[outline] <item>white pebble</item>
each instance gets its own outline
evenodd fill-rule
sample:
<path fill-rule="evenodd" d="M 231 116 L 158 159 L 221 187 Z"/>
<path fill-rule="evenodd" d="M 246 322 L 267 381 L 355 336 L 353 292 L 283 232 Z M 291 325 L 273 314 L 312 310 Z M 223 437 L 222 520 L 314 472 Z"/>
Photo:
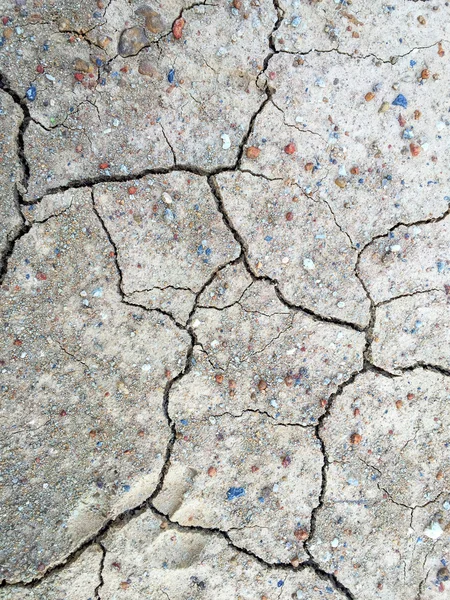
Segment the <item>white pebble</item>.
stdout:
<path fill-rule="evenodd" d="M 226 150 L 227 150 L 231 147 L 231 143 L 230 138 L 228 134 L 222 134 L 221 137 L 223 141 L 222 148 Z"/>

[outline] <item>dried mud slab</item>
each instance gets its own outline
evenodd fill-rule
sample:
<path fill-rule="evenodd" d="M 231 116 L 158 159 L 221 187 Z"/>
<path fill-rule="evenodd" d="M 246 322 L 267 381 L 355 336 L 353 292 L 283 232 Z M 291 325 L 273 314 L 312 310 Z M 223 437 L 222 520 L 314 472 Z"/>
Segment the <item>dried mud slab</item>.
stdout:
<path fill-rule="evenodd" d="M 265 0 L 257 5 L 246 2 L 242 11 L 233 10 L 228 2 L 195 6 L 184 16 L 185 23 L 180 40 L 171 34 L 154 43 L 139 39 L 146 34 L 141 26 L 133 25 L 129 44 L 137 43 L 138 49 L 123 50 L 119 39 L 118 55 L 106 60 L 104 56 L 94 57 L 94 64 L 98 72 L 93 78 L 81 71 L 77 80 L 69 66 L 70 89 L 92 87 L 90 96 L 80 96 L 80 102 L 68 112 L 63 126 L 47 129 L 33 123 L 26 132 L 25 145 L 31 167 L 28 200 L 33 201 L 48 189 L 66 185 L 72 181 L 136 174 L 148 169 L 168 169 L 176 163 L 207 171 L 234 165 L 252 117 L 267 95 L 256 86 L 256 78 L 263 68 L 264 58 L 268 54 L 267 40 L 276 19 L 272 2 Z M 208 45 L 198 47 L 201 39 L 208 39 Z M 68 98 L 74 98 L 71 90 Z"/>
<path fill-rule="evenodd" d="M 224 538 L 216 534 L 177 528 L 147 511 L 136 518 L 110 530 L 104 542 L 107 553 L 103 573 L 104 583 L 99 592 L 100 600 L 119 600 L 145 596 L 150 600 L 161 600 L 167 597 L 178 600 L 213 596 L 219 600 L 234 598 L 249 600 L 256 598 L 289 597 L 305 600 L 320 600 L 325 597 L 342 600 L 346 597 L 334 588 L 330 580 L 317 576 L 309 567 L 297 572 L 289 572 L 278 567 L 269 568 L 253 558 L 237 551 L 228 544 Z"/>
<path fill-rule="evenodd" d="M 303 193 L 295 183 L 272 181 L 246 173 L 233 172 L 222 174 L 216 177 L 218 188 L 226 211 L 247 249 L 247 256 L 252 269 L 258 276 L 267 276 L 276 281 L 283 296 L 289 303 L 306 308 L 320 315 L 364 327 L 369 322 L 369 301 L 363 288 L 355 273 L 357 254 L 346 235 L 339 229 L 328 206 Z"/>
<path fill-rule="evenodd" d="M 314 425 L 323 413 L 332 394 L 355 373 L 362 369 L 365 341 L 364 334 L 335 324 L 321 322 L 300 311 L 290 310 L 279 301 L 272 286 L 264 282 L 254 282 L 237 303 L 220 311 L 215 308 L 195 310 L 191 322 L 198 346 L 194 346 L 193 365 L 189 372 L 171 388 L 170 411 L 175 420 L 201 415 L 207 416 L 229 413 L 238 416 L 248 409 L 267 413 L 279 422 L 287 424 Z"/>
<path fill-rule="evenodd" d="M 101 580 L 99 575 L 103 556 L 102 550 L 98 544 L 94 544 L 85 549 L 78 558 L 65 565 L 63 569 L 51 573 L 42 581 L 27 587 L 20 585 L 0 588 L 0 600 L 62 600 L 87 600 L 95 597 L 96 591 L 101 584 Z"/>
<path fill-rule="evenodd" d="M 431 598 L 420 591 L 432 565 L 436 582 L 436 565 L 448 555 L 448 539 L 450 532 L 450 504 L 448 440 L 449 425 L 446 404 L 450 390 L 449 378 L 434 372 L 417 369 L 397 378 L 390 378 L 370 372 L 360 375 L 335 400 L 321 433 L 329 460 L 326 491 L 322 506 L 316 516 L 315 532 L 310 548 L 313 556 L 326 571 L 334 571 L 337 578 L 357 597 L 406 600 L 415 597 Z"/>
<path fill-rule="evenodd" d="M 122 275 L 122 290 L 131 303 L 144 304 L 147 308 L 160 308 L 169 312 L 182 321 L 186 321 L 194 304 L 195 296 L 213 275 L 216 270 L 239 256 L 240 247 L 225 224 L 207 182 L 206 178 L 186 173 L 174 172 L 166 175 L 155 175 L 144 178 L 130 186 L 130 182 L 105 184 L 94 187 L 94 199 L 117 251 L 119 264 Z"/>
<path fill-rule="evenodd" d="M 169 318 L 124 304 L 118 291 L 118 277 L 114 250 L 93 208 L 91 189 L 82 189 L 65 193 L 70 199 L 69 206 L 57 216 L 49 216 L 54 205 L 64 206 L 68 202 L 52 200 L 47 211 L 39 207 L 48 220 L 33 225 L 32 229 L 16 243 L 1 290 L 1 318 L 4 325 L 1 338 L 2 382 L 1 436 L 3 466 L 1 576 L 9 582 L 26 581 L 42 576 L 48 568 L 60 563 L 83 542 L 93 536 L 109 519 L 143 502 L 156 488 L 170 434 L 163 407 L 163 398 L 168 379 L 181 371 L 185 364 L 189 336 L 177 328 Z"/>
<path fill-rule="evenodd" d="M 336 221 L 357 248 L 363 247 L 376 236 L 384 234 L 398 223 L 411 223 L 440 216 L 448 209 L 450 198 L 448 187 L 449 177 L 446 166 L 450 157 L 446 99 L 448 86 L 448 53 L 441 53 L 438 45 L 415 51 L 393 64 L 383 64 L 375 59 L 355 60 L 337 53 L 312 53 L 302 56 L 283 54 L 276 55 L 270 60 L 267 83 L 272 91 L 273 107 L 269 103 L 258 116 L 247 145 L 261 150 L 257 158 L 248 158 L 244 151 L 243 168 L 270 178 L 276 177 L 289 178 L 310 195 L 327 203 L 335 216 Z"/>
<path fill-rule="evenodd" d="M 172 452 L 170 465 L 161 493 L 154 501 L 156 507 L 181 525 L 218 529 L 228 532 L 234 542 L 269 562 L 288 562 L 295 559 L 307 559 L 303 541 L 309 536 L 311 512 L 318 503 L 321 486 L 321 471 L 323 456 L 313 427 L 304 428 L 299 426 L 278 424 L 268 416 L 246 412 L 240 418 L 227 415 L 211 418 L 193 417 L 174 421 L 179 432 Z"/>
<path fill-rule="evenodd" d="M 431 291 L 393 300 L 376 308 L 376 312 L 371 353 L 374 364 L 393 373 L 399 370 L 412 367 L 418 364 L 426 364 L 439 367 L 450 372 L 450 340 L 448 332 L 450 325 L 450 303 L 448 293 L 437 291 Z"/>
<path fill-rule="evenodd" d="M 448 252 L 450 245 L 450 219 L 447 215 L 444 219 L 428 223 L 422 223 L 408 227 L 400 226 L 391 231 L 389 235 L 376 240 L 365 249 L 361 255 L 359 263 L 359 272 L 366 284 L 368 291 L 375 303 L 385 302 L 403 296 L 431 290 L 440 291 L 447 291 L 450 270 L 448 256 Z"/>
<path fill-rule="evenodd" d="M 17 154 L 17 138 L 23 114 L 8 94 L 0 89 L 0 152 L 1 156 L 0 173 L 1 200 L 0 205 L 0 259 L 2 259 L 10 244 L 21 228 L 22 220 L 16 197 L 16 189 L 21 187 L 21 181 L 23 173 Z"/>
<path fill-rule="evenodd" d="M 373 55 L 384 61 L 395 60 L 399 56 L 410 53 L 413 48 L 425 48 L 442 40 L 450 40 L 450 10 L 446 3 L 434 3 L 412 0 L 401 0 L 389 6 L 381 0 L 355 0 L 351 2 L 339 2 L 316 0 L 301 2 L 294 0 L 281 0 L 279 5 L 284 17 L 283 22 L 274 35 L 276 49 L 292 52 L 308 52 L 313 49 L 327 52 L 334 49 L 357 58 L 362 56 Z"/>

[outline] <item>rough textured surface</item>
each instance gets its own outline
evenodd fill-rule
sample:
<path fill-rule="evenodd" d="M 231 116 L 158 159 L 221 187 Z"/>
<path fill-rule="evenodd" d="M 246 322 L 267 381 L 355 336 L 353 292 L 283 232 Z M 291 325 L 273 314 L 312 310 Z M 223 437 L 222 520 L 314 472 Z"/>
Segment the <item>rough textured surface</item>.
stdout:
<path fill-rule="evenodd" d="M 171 464 L 161 495 L 155 500 L 155 506 L 181 525 L 190 525 L 227 531 L 238 546 L 243 546 L 270 563 L 287 562 L 295 558 L 306 559 L 300 532 L 309 532 L 311 509 L 317 505 L 320 491 L 322 458 L 319 443 L 312 428 L 278 424 L 264 415 L 245 413 L 240 417 L 224 416 L 205 418 L 176 419 L 181 434 L 173 450 Z"/>
<path fill-rule="evenodd" d="M 178 291 L 191 292 L 193 306 L 194 295 L 201 290 L 217 269 L 237 257 L 241 250 L 224 222 L 205 178 L 180 172 L 143 178 L 131 187 L 129 183 L 104 184 L 94 187 L 94 198 L 100 214 L 106 223 L 118 255 L 118 261 L 122 275 L 122 287 L 124 294 L 135 300 L 137 292 L 151 291 L 155 288 L 163 292 L 166 288 L 171 295 Z"/>
<path fill-rule="evenodd" d="M 329 398 L 354 373 L 361 370 L 363 361 L 364 334 L 330 323 L 319 322 L 301 312 L 290 310 L 279 301 L 271 284 L 255 281 L 236 304 L 222 310 L 198 308 L 192 316 L 192 325 L 198 345 L 194 347 L 194 363 L 189 373 L 175 383 L 171 391 L 171 414 L 175 420 L 194 415 L 215 415 L 227 412 L 236 416 L 249 409 L 263 411 L 285 424 L 315 425 L 324 412 Z"/>
<path fill-rule="evenodd" d="M 117 514 L 142 502 L 156 488 L 170 434 L 163 408 L 163 394 L 168 379 L 182 370 L 188 345 L 188 336 L 173 325 L 169 318 L 122 303 L 117 287 L 117 276 L 114 251 L 93 208 L 90 189 L 65 192 L 71 199 L 71 208 L 41 224 L 37 224 L 16 244 L 3 285 L 2 320 L 4 325 L 1 351 L 2 361 L 2 435 L 3 519 L 2 576 L 9 581 L 32 579 L 62 559 Z M 149 409 L 152 414 L 151 422 L 145 417 Z"/>
<path fill-rule="evenodd" d="M 450 531 L 449 494 L 450 462 L 448 452 L 449 417 L 446 406 L 450 391 L 448 376 L 418 369 L 395 379 L 369 372 L 361 375 L 336 399 L 322 433 L 328 456 L 327 487 L 323 505 L 317 516 L 316 536 L 311 545 L 311 551 L 324 569 L 337 571 L 337 577 L 358 597 L 363 594 L 370 598 L 397 598 L 401 600 L 420 595 L 421 582 L 428 577 L 429 563 L 444 560 Z"/>
<path fill-rule="evenodd" d="M 426 364 L 450 371 L 450 354 L 449 321 L 450 317 L 449 298 L 445 292 L 439 291 L 430 291 L 392 300 L 376 308 L 375 326 L 373 332 L 374 337 L 371 351 L 374 364 L 393 373 L 399 370 L 412 367 L 418 364 Z"/>
<path fill-rule="evenodd" d="M 336 224 L 332 214 L 326 204 L 315 201 L 294 184 L 268 180 L 246 173 L 229 173 L 216 177 L 225 209 L 248 249 L 248 259 L 253 272 L 260 276 L 267 276 L 279 283 L 279 289 L 288 302 L 308 309 L 318 314 L 363 326 L 367 325 L 369 318 L 369 301 L 364 290 L 354 272 L 357 256 L 349 241 Z"/>
<path fill-rule="evenodd" d="M 100 592 L 100 600 L 124 599 L 144 596 L 154 600 L 167 597 L 181 599 L 208 597 L 213 594 L 217 599 L 241 598 L 247 600 L 281 595 L 308 600 L 318 600 L 325 596 L 340 600 L 346 597 L 332 588 L 326 578 L 319 578 L 310 568 L 294 573 L 278 568 L 269 568 L 253 558 L 230 548 L 222 537 L 204 532 L 182 530 L 155 516 L 149 511 L 135 519 L 111 530 L 104 543 L 107 551 L 104 572 L 104 584 Z"/>
<path fill-rule="evenodd" d="M 21 585 L 11 586 L 0 590 L 0 600 L 62 600 L 87 600 L 95 598 L 96 591 L 101 584 L 100 574 L 103 560 L 103 550 L 98 544 L 93 544 L 85 550 L 71 563 L 64 565 L 63 569 L 51 573 L 43 581 L 28 587 Z"/>
<path fill-rule="evenodd" d="M 449 110 L 450 9 L 447 2 L 404 0 L 163 0 L 0 0 L 0 600 L 201 600 L 440 600 L 450 595 L 449 318 L 450 179 Z"/>
<path fill-rule="evenodd" d="M 450 37 L 449 23 L 450 11 L 446 3 L 436 3 L 411 0 L 400 0 L 389 5 L 379 0 L 355 0 L 351 2 L 342 2 L 315 0 L 300 2 L 293 0 L 280 0 L 280 6 L 284 12 L 283 23 L 275 34 L 275 44 L 277 49 L 293 52 L 308 52 L 312 49 L 327 51 L 335 49 L 357 58 L 369 55 L 387 61 L 394 57 L 406 55 L 415 47 L 427 47 Z"/>
<path fill-rule="evenodd" d="M 21 112 L 9 95 L 0 90 L 0 151 L 1 155 L 0 172 L 1 199 L 0 208 L 0 257 L 6 253 L 11 242 L 17 236 L 22 224 L 22 220 L 16 196 L 16 186 L 21 186 L 22 170 L 17 154 L 17 138 L 22 117 Z"/>
<path fill-rule="evenodd" d="M 376 303 L 383 302 L 402 296 L 430 290 L 447 291 L 450 268 L 448 258 L 448 249 L 450 245 L 450 216 L 436 222 L 422 223 L 408 227 L 401 226 L 394 229 L 388 236 L 377 239 L 363 251 L 359 265 L 359 272 L 364 279 L 368 290 L 372 298 Z"/>

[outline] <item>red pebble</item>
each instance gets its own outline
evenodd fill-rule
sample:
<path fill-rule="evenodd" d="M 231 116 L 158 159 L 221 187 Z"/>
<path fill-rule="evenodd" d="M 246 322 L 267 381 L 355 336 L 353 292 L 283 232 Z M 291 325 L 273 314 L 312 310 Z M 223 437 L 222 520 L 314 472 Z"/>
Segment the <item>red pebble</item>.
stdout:
<path fill-rule="evenodd" d="M 3 17 L 2 16 L 2 21 L 3 25 L 7 25 L 7 24 L 9 21 L 9 17 L 5 17 L 7 16 Z"/>
<path fill-rule="evenodd" d="M 38 272 L 36 275 L 36 278 L 41 281 L 43 281 L 47 279 L 47 278 L 46 274 L 42 272 Z"/>
<path fill-rule="evenodd" d="M 99 167 L 100 169 L 104 170 L 109 168 L 109 163 L 105 162 L 101 163 L 100 162 Z"/>
<path fill-rule="evenodd" d="M 282 465 L 285 469 L 286 468 L 291 464 L 291 457 L 288 455 L 282 459 Z"/>
<path fill-rule="evenodd" d="M 43 65 L 39 64 L 36 69 L 37 72 L 41 74 L 44 73 L 44 69 Z"/>
<path fill-rule="evenodd" d="M 137 187 L 133 186 L 132 186 L 128 188 L 128 192 L 131 196 L 132 195 L 136 194 L 137 190 Z"/>
<path fill-rule="evenodd" d="M 295 144 L 291 142 L 292 143 L 287 144 L 284 149 L 285 153 L 291 155 L 295 153 L 296 152 L 296 148 Z"/>
<path fill-rule="evenodd" d="M 413 142 L 413 143 L 410 144 L 410 151 L 412 156 L 415 157 L 419 155 L 421 151 L 421 147 L 417 144 Z"/>
<path fill-rule="evenodd" d="M 181 39 L 182 35 L 182 32 L 185 24 L 185 20 L 182 18 L 176 19 L 173 25 L 172 32 L 175 39 Z"/>
<path fill-rule="evenodd" d="M 82 81 L 84 77 L 85 76 L 81 73 L 75 73 L 74 76 L 77 81 Z"/>

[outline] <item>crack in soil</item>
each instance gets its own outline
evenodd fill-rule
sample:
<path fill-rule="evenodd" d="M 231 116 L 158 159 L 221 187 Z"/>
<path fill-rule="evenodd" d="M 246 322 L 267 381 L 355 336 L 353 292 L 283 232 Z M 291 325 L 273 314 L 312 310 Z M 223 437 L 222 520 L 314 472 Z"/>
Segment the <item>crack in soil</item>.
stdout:
<path fill-rule="evenodd" d="M 9 584 L 4 580 L 0 586 L 34 588 L 51 573 L 56 573 L 75 561 L 87 547 L 97 543 L 103 552 L 99 570 L 99 583 L 95 589 L 95 598 L 100 599 L 100 590 L 104 584 L 103 572 L 107 550 L 102 542 L 111 527 L 136 517 L 148 510 L 165 519 L 171 527 L 183 531 L 197 531 L 207 535 L 219 535 L 225 538 L 231 548 L 252 558 L 267 569 L 281 569 L 289 572 L 310 569 L 320 578 L 329 582 L 337 590 L 341 591 L 348 600 L 356 600 L 351 591 L 340 582 L 334 574 L 324 571 L 315 560 L 308 546 L 316 533 L 318 512 L 323 508 L 327 487 L 327 473 L 330 462 L 321 433 L 325 421 L 329 416 L 333 403 L 358 376 L 370 370 L 390 378 L 398 377 L 371 363 L 371 350 L 376 307 L 385 303 L 375 304 L 359 271 L 360 259 L 363 249 L 401 226 L 411 226 L 440 221 L 450 215 L 450 208 L 441 216 L 409 223 L 397 223 L 386 232 L 374 237 L 359 251 L 354 271 L 370 302 L 370 323 L 364 328 L 343 320 L 323 316 L 305 307 L 294 305 L 285 299 L 279 288 L 279 283 L 267 276 L 257 275 L 253 270 L 248 259 L 248 246 L 232 222 L 225 209 L 215 175 L 232 171 L 242 171 L 272 181 L 267 177 L 241 168 L 245 147 L 254 129 L 256 120 L 268 103 L 272 101 L 273 91 L 265 81 L 263 88 L 266 96 L 251 118 L 246 132 L 242 138 L 234 165 L 224 166 L 208 171 L 192 165 L 177 165 L 175 153 L 163 130 L 163 134 L 173 154 L 174 166 L 160 169 L 147 169 L 132 175 L 100 176 L 70 181 L 64 185 L 48 189 L 44 195 L 32 201 L 24 199 L 30 175 L 30 167 L 25 154 L 24 137 L 29 124 L 33 119 L 24 99 L 10 87 L 7 78 L 0 73 L 0 88 L 10 96 L 23 114 L 17 137 L 17 156 L 23 171 L 23 178 L 20 186 L 16 187 L 16 199 L 19 205 L 31 205 L 39 203 L 46 196 L 78 188 L 90 188 L 93 209 L 109 242 L 114 250 L 114 257 L 118 278 L 117 286 L 122 302 L 131 306 L 140 306 L 145 310 L 158 312 L 168 317 L 180 329 L 189 334 L 190 340 L 183 369 L 174 377 L 167 382 L 163 396 L 163 411 L 170 429 L 170 436 L 166 449 L 164 462 L 155 489 L 149 497 L 136 507 L 126 510 L 114 518 L 108 519 L 101 528 L 86 539 L 66 557 L 29 582 Z M 323 455 L 322 480 L 318 503 L 311 513 L 309 536 L 304 545 L 309 559 L 297 564 L 267 562 L 254 553 L 233 543 L 227 532 L 216 528 L 205 528 L 198 526 L 182 526 L 154 507 L 153 501 L 161 491 L 170 466 L 171 456 L 177 433 L 169 408 L 171 390 L 174 384 L 191 371 L 194 346 L 201 346 L 192 327 L 192 319 L 195 312 L 200 307 L 199 298 L 222 269 L 241 260 L 253 281 L 265 281 L 273 285 L 279 300 L 291 310 L 304 312 L 317 321 L 330 323 L 366 333 L 363 368 L 354 372 L 329 398 L 325 409 L 314 428 Z M 161 309 L 146 307 L 132 302 L 123 292 L 123 277 L 118 258 L 118 250 L 96 206 L 93 186 L 100 183 L 137 181 L 149 175 L 170 173 L 180 171 L 205 176 L 223 221 L 241 248 L 240 256 L 217 268 L 211 275 L 196 294 L 186 325 L 181 324 L 169 313 Z M 427 49 L 437 44 L 412 49 L 400 56 L 385 61 L 372 54 L 360 57 L 343 52 L 336 48 L 328 50 L 311 50 L 302 53 L 277 50 L 274 37 L 284 20 L 284 12 L 277 0 L 272 0 L 278 17 L 268 38 L 269 52 L 263 60 L 263 68 L 256 80 L 265 73 L 273 56 L 280 53 L 302 55 L 333 52 L 355 59 L 374 58 L 385 63 L 393 63 L 417 49 Z M 18 232 L 9 243 L 1 261 L 0 284 L 8 270 L 8 262 L 18 241 L 31 230 L 33 224 L 26 222 L 22 215 L 23 223 Z M 450 371 L 435 365 L 417 363 L 400 371 L 405 372 L 420 368 L 431 370 L 450 377 Z M 198 6 L 211 6 L 205 2 L 199 2 L 183 9 L 178 18 L 186 11 Z M 272 417 L 264 411 L 245 409 L 241 415 L 229 415 L 238 417 L 249 411 Z M 419 584 L 420 595 L 426 577 Z M 333 212 L 329 206 L 337 226 L 342 231 Z M 291 424 L 276 423 L 287 426 Z"/>

